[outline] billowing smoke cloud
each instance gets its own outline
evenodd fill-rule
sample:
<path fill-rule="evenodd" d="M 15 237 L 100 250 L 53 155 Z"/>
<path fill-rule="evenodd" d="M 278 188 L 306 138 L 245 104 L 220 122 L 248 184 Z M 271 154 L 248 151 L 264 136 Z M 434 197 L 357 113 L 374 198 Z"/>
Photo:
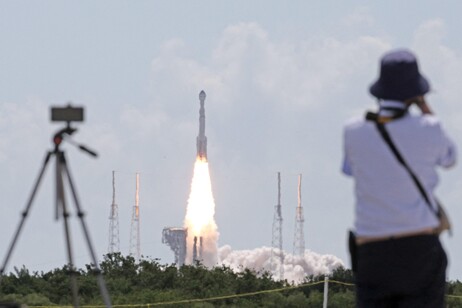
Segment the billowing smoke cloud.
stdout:
<path fill-rule="evenodd" d="M 272 247 L 264 247 L 248 250 L 233 251 L 230 245 L 226 245 L 219 248 L 218 253 L 222 264 L 228 266 L 234 270 L 239 271 L 245 268 L 253 269 L 257 272 L 270 272 L 275 279 L 279 278 L 280 267 L 279 250 L 275 249 L 272 256 Z M 335 269 L 344 265 L 342 260 L 332 255 L 322 255 L 305 249 L 305 256 L 295 256 L 285 252 L 283 265 L 284 271 L 284 278 L 290 282 L 299 283 L 303 281 L 305 277 L 310 275 L 329 274 Z"/>

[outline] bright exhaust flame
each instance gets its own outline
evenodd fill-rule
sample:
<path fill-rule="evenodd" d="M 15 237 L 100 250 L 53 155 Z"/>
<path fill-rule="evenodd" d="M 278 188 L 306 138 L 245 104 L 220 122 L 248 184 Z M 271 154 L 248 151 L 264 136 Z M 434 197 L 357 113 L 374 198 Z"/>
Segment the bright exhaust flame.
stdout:
<path fill-rule="evenodd" d="M 197 260 L 207 267 L 211 267 L 217 264 L 218 260 L 218 254 L 217 243 L 218 235 L 217 226 L 214 219 L 215 207 L 210 178 L 208 163 L 206 158 L 197 157 L 194 168 L 194 173 L 192 181 L 190 194 L 187 207 L 184 225 L 187 230 L 187 245 L 186 264 L 193 264 L 193 258 L 194 236 L 197 239 L 196 244 Z M 199 247 L 201 236 L 202 238 L 202 247 Z"/>

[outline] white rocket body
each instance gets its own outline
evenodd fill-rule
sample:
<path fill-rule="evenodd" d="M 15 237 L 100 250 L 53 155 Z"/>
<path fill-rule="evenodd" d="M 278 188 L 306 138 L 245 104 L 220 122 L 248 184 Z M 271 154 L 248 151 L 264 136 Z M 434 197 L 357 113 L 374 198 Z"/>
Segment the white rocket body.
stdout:
<path fill-rule="evenodd" d="M 196 140 L 197 146 L 197 156 L 202 159 L 207 160 L 207 139 L 205 135 L 205 111 L 204 104 L 206 96 L 205 92 L 201 91 L 199 95 L 200 104 L 199 117 L 199 135 L 198 135 Z"/>

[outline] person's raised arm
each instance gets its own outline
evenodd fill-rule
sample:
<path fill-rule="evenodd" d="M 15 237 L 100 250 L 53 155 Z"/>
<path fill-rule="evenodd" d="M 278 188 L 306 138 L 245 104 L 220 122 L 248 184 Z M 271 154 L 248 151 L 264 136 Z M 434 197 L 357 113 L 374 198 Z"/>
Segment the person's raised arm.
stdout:
<path fill-rule="evenodd" d="M 409 105 L 414 103 L 417 107 L 421 110 L 422 114 L 433 114 L 433 112 L 430 108 L 423 95 L 421 96 L 417 96 L 410 99 L 406 100 L 406 103 L 409 104 Z"/>

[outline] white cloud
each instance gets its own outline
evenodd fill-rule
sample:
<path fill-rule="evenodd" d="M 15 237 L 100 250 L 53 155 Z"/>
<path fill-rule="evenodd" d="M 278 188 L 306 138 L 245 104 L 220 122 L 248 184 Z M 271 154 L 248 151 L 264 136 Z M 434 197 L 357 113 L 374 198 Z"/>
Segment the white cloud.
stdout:
<path fill-rule="evenodd" d="M 20 148 L 25 151 L 36 147 L 40 142 L 38 137 L 43 136 L 43 127 L 49 117 L 47 113 L 49 110 L 44 104 L 36 100 L 28 100 L 25 104 L 11 103 L 0 103 L 0 161 L 4 161 L 14 158 L 10 156 L 14 151 L 15 149 Z"/>
<path fill-rule="evenodd" d="M 161 127 L 166 124 L 170 120 L 168 116 L 161 110 L 156 110 L 156 113 L 149 110 L 136 108 L 132 106 L 125 106 L 120 116 L 120 120 L 122 125 L 126 127 L 126 128 L 133 137 L 141 139 L 149 137 L 153 137 L 155 135 L 160 136 Z"/>
<path fill-rule="evenodd" d="M 268 104 L 286 106 L 292 104 L 306 106 L 320 104 L 326 99 L 342 91 L 361 73 L 370 70 L 372 64 L 375 69 L 377 55 L 389 48 L 389 44 L 379 38 L 366 36 L 346 41 L 331 36 L 316 42 L 307 41 L 299 42 L 272 41 L 267 32 L 258 23 L 241 23 L 227 27 L 224 31 L 221 38 L 214 49 L 210 60 L 203 64 L 197 62 L 183 55 L 186 47 L 178 42 L 166 42 L 164 47 L 169 53 L 162 52 L 153 62 L 153 76 L 160 76 L 164 79 L 187 91 L 203 88 L 214 92 L 216 101 L 220 104 L 239 106 L 239 100 L 258 98 Z M 155 77 L 158 85 L 163 83 Z M 170 45 L 175 45 L 173 52 Z M 259 102 L 253 100 L 252 105 Z M 172 88 L 171 83 L 168 88 Z"/>
<path fill-rule="evenodd" d="M 462 111 L 460 111 L 460 97 L 462 97 L 462 76 L 460 72 L 462 71 L 462 55 L 445 44 L 446 32 L 446 26 L 443 20 L 439 19 L 434 19 L 424 23 L 416 30 L 412 46 L 416 51 L 420 61 L 419 63 L 423 74 L 429 79 L 432 90 L 430 101 L 437 114 L 441 114 L 446 120 L 448 127 L 459 135 L 462 133 L 462 128 L 460 125 L 462 118 Z"/>
<path fill-rule="evenodd" d="M 344 26 L 349 27 L 353 27 L 357 26 L 364 27 L 370 27 L 374 25 L 375 24 L 375 20 L 368 7 L 362 6 L 354 8 L 354 10 L 344 17 L 341 22 Z"/>

